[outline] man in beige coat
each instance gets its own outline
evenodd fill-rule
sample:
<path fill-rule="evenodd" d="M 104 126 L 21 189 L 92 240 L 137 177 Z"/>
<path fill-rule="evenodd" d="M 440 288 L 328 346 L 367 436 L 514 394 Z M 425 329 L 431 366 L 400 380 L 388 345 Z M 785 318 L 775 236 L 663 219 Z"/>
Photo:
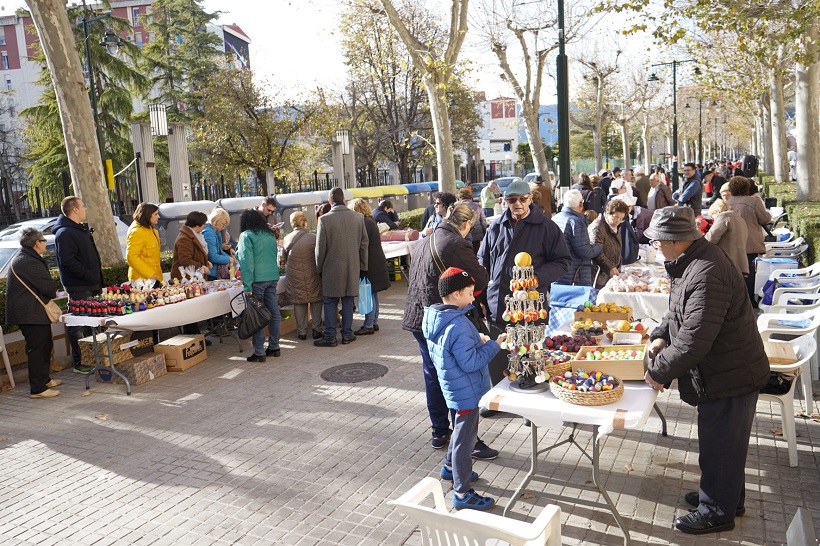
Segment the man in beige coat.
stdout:
<path fill-rule="evenodd" d="M 342 320 L 341 330 L 342 344 L 348 344 L 356 339 L 352 329 L 354 297 L 358 295 L 360 278 L 366 275 L 368 267 L 368 239 L 362 214 L 352 211 L 346 207 L 343 189 L 336 187 L 330 191 L 329 200 L 332 204 L 331 210 L 319 218 L 315 254 L 317 270 L 322 279 L 324 326 L 324 338 L 314 341 L 314 345 L 322 347 L 337 347 L 336 329 L 337 325 L 336 315 L 340 299 L 342 304 L 341 316 Z"/>

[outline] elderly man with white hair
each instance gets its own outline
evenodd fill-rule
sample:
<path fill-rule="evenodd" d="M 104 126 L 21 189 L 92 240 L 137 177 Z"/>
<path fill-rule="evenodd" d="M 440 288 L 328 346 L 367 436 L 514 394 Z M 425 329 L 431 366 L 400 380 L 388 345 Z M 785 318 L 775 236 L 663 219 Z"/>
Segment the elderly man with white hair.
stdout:
<path fill-rule="evenodd" d="M 598 256 L 603 250 L 602 244 L 590 244 L 586 219 L 583 214 L 584 208 L 584 202 L 582 193 L 577 188 L 566 192 L 563 197 L 563 209 L 551 219 L 559 226 L 564 235 L 565 242 L 571 256 L 571 263 L 567 273 L 556 282 L 563 284 L 575 284 L 591 286 L 592 282 L 591 268 L 580 267 L 585 264 L 591 264 L 590 260 Z"/>
<path fill-rule="evenodd" d="M 635 179 L 634 184 L 637 194 L 638 199 L 637 204 L 640 206 L 647 206 L 648 202 L 648 196 L 651 186 L 649 177 L 646 174 L 643 166 L 637 166 L 634 170 Z"/>

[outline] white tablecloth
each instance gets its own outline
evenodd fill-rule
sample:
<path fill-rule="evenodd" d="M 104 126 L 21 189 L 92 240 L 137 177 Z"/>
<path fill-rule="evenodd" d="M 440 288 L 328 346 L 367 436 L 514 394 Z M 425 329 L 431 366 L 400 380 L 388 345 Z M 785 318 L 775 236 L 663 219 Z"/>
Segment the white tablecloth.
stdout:
<path fill-rule="evenodd" d="M 407 255 L 410 255 L 414 246 L 422 240 L 420 239 L 413 241 L 400 241 L 382 242 L 382 247 L 386 258 L 389 259 Z"/>
<path fill-rule="evenodd" d="M 214 292 L 177 303 L 126 315 L 111 317 L 99 317 L 77 316 L 68 314 L 62 315 L 60 320 L 68 326 L 106 326 L 136 331 L 146 331 L 170 328 L 215 317 L 231 312 L 230 299 L 243 292 L 241 287 L 235 287 L 219 292 Z"/>
<path fill-rule="evenodd" d="M 629 305 L 632 309 L 632 314 L 635 319 L 643 319 L 650 318 L 660 323 L 669 308 L 669 294 L 654 293 L 648 292 L 614 292 L 604 287 L 599 293 L 596 302 L 614 303 L 618 305 Z"/>
<path fill-rule="evenodd" d="M 574 423 L 599 426 L 599 439 L 617 428 L 636 429 L 643 427 L 652 411 L 658 393 L 643 381 L 624 381 L 625 391 L 621 399 L 614 403 L 600 406 L 584 406 L 572 404 L 559 400 L 549 391 L 542 393 L 521 393 L 510 390 L 510 381 L 505 378 L 482 397 L 479 406 L 520 415 L 530 420 L 539 427 L 557 429 L 567 423 Z"/>

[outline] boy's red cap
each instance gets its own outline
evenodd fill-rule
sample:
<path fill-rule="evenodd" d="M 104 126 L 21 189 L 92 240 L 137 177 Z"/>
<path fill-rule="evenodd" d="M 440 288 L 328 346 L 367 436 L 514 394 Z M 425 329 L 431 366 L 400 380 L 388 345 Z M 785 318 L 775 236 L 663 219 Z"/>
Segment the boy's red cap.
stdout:
<path fill-rule="evenodd" d="M 475 284 L 475 279 L 462 269 L 454 267 L 448 267 L 441 275 L 438 282 L 439 295 L 443 298 L 448 295 L 454 292 Z"/>

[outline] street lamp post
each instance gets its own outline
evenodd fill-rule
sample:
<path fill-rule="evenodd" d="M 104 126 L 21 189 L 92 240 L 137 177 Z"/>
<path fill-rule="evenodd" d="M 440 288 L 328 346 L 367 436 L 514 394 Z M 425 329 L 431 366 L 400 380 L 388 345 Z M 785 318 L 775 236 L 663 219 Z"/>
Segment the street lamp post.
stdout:
<path fill-rule="evenodd" d="M 565 51 L 564 0 L 558 0 L 557 11 L 558 21 L 558 50 L 557 63 L 558 141 L 559 152 L 558 159 L 558 174 L 560 187 L 570 187 L 570 134 L 568 76 L 568 60 Z"/>
<path fill-rule="evenodd" d="M 673 186 L 679 186 L 678 175 L 678 137 L 677 114 L 676 93 L 677 89 L 676 80 L 676 69 L 678 65 L 690 62 L 697 62 L 693 59 L 687 59 L 681 61 L 675 60 L 665 63 L 656 63 L 651 65 L 652 67 L 659 66 L 671 66 L 673 78 L 672 84 L 673 90 L 673 151 L 672 149 L 673 157 L 672 176 Z M 649 82 L 657 82 L 661 79 L 653 72 L 648 79 Z M 696 76 L 700 73 L 696 66 L 695 71 Z"/>
<path fill-rule="evenodd" d="M 103 146 L 97 104 L 97 100 L 95 86 L 95 78 L 89 39 L 89 24 L 111 18 L 111 12 L 105 12 L 98 16 L 90 18 L 82 17 L 81 21 L 82 26 L 86 59 L 86 66 L 89 82 L 89 93 L 100 154 L 105 170 L 105 163 Z M 99 44 L 106 47 L 106 51 L 111 55 L 115 54 L 122 43 L 118 36 L 109 30 Z"/>
<path fill-rule="evenodd" d="M 704 163 L 703 145 L 702 126 L 702 105 L 703 99 L 698 97 L 699 103 L 699 113 L 698 136 L 698 163 Z M 689 102 L 684 105 L 686 109 L 690 108 Z"/>

